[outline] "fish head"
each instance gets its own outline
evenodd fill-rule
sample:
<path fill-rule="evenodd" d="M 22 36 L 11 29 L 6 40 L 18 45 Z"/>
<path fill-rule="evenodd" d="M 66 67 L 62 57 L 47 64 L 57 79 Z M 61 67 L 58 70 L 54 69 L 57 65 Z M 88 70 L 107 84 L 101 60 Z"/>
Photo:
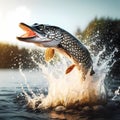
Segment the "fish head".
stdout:
<path fill-rule="evenodd" d="M 63 37 L 63 35 L 61 29 L 59 27 L 53 26 L 42 24 L 40 24 L 36 23 L 31 26 L 28 25 L 24 23 L 20 23 L 19 25 L 21 29 L 22 28 L 25 32 L 26 33 L 16 38 L 18 39 L 18 40 L 26 42 L 35 43 L 41 46 L 48 47 L 55 47 L 62 41 Z"/>

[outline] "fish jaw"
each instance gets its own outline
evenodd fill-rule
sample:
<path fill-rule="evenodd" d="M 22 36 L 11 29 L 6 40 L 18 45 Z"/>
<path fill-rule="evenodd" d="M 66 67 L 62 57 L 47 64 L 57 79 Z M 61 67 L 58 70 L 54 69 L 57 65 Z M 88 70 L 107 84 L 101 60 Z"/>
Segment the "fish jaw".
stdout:
<path fill-rule="evenodd" d="M 19 27 L 25 31 L 25 34 L 22 35 L 18 37 L 15 37 L 20 41 L 33 43 L 37 43 L 41 44 L 46 43 L 51 41 L 48 39 L 41 33 L 32 27 L 24 23 L 20 23 L 19 26 Z"/>
<path fill-rule="evenodd" d="M 28 25 L 24 23 L 20 23 L 19 25 L 21 29 L 22 28 L 25 32 L 25 34 L 24 34 L 19 37 L 16 38 L 19 40 L 25 42 L 34 43 L 38 45 L 38 46 L 49 47 L 57 47 L 57 46 L 60 42 L 62 39 L 62 37 L 59 38 L 59 35 L 56 34 L 55 31 L 54 32 L 52 28 L 51 30 L 51 26 L 48 26 L 43 24 L 34 24 L 31 26 Z M 51 31 L 53 32 L 49 32 L 48 27 L 49 27 L 50 31 Z M 45 26 L 42 28 L 40 27 Z M 56 35 L 55 37 L 53 36 Z M 61 34 L 60 32 L 59 34 Z"/>

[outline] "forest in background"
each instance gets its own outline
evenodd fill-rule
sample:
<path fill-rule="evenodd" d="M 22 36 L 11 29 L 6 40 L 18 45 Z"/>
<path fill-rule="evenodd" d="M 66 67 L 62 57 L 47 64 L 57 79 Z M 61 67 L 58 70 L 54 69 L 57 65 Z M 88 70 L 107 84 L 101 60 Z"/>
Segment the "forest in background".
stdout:
<path fill-rule="evenodd" d="M 0 43 L 0 68 L 5 69 L 18 69 L 20 66 L 25 69 L 28 69 L 36 67 L 36 66 L 31 57 L 31 53 L 28 51 L 31 51 L 27 48 L 19 48 L 18 46 L 12 45 L 5 43 Z M 33 51 L 34 53 L 34 50 Z"/>
<path fill-rule="evenodd" d="M 86 45 L 90 47 L 90 49 L 92 52 L 92 54 L 96 55 L 105 47 L 106 49 L 104 53 L 101 56 L 99 61 L 101 61 L 101 59 L 105 59 L 115 48 L 117 49 L 117 52 L 115 52 L 114 58 L 116 61 L 112 68 L 111 69 L 113 73 L 113 74 L 118 75 L 120 72 L 120 20 L 108 18 L 99 18 L 101 19 L 95 18 L 90 22 L 84 31 L 81 31 L 80 28 L 77 29 L 75 35 L 78 39 Z M 33 61 L 31 57 L 31 53 L 29 49 L 27 48 L 21 48 L 20 50 L 18 46 L 1 43 L 0 44 L 0 68 L 13 69 L 17 69 L 22 63 L 22 67 L 25 69 L 28 69 L 37 67 Z M 35 50 L 34 50 L 31 52 L 37 54 L 41 53 L 41 51 Z M 101 63 L 99 62 L 99 64 L 103 64 Z M 113 62 L 112 60 L 111 62 Z M 116 72 L 113 72 L 114 71 Z"/>
<path fill-rule="evenodd" d="M 105 51 L 101 55 L 99 60 L 99 64 L 103 64 L 102 58 L 103 59 L 107 59 L 111 53 L 115 50 L 117 51 L 114 54 L 113 58 L 110 63 L 111 64 L 115 61 L 116 61 L 113 65 L 110 72 L 110 75 L 117 76 L 119 76 L 120 78 L 120 20 L 116 19 L 106 18 L 107 19 L 103 18 L 98 19 L 96 18 L 90 22 L 86 29 L 82 32 L 81 32 L 79 28 L 77 29 L 76 36 L 86 45 L 90 47 L 90 51 L 91 51 L 93 55 L 96 55 L 105 48 Z"/>

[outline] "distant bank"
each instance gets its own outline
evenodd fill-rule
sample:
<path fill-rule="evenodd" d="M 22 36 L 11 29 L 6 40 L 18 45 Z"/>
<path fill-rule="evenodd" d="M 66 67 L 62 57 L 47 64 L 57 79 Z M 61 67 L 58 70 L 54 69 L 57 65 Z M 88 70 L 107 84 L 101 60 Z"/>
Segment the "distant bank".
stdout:
<path fill-rule="evenodd" d="M 20 64 L 21 64 L 24 69 L 30 69 L 30 67 L 35 67 L 35 65 L 32 60 L 31 57 L 31 56 L 28 49 L 26 48 L 21 48 L 21 50 L 18 46 L 12 45 L 5 43 L 0 43 L 0 68 L 5 69 L 15 69 L 19 68 Z"/>

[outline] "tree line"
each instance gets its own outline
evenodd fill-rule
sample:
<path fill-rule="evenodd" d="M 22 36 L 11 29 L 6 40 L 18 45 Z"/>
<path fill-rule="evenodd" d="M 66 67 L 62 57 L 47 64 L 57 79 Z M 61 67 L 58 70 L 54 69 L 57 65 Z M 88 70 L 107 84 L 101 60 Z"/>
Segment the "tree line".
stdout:
<path fill-rule="evenodd" d="M 5 43 L 0 43 L 0 68 L 9 69 L 16 69 L 20 67 L 20 66 L 25 69 L 29 69 L 35 67 L 36 67 L 36 66 L 31 57 L 31 52 L 30 54 L 29 49 L 25 48 L 19 48 L 18 46 L 12 45 Z"/>
<path fill-rule="evenodd" d="M 113 73 L 110 75 L 116 76 L 120 76 L 120 20 L 116 19 L 106 18 L 99 18 L 101 19 L 96 18 L 90 22 L 86 29 L 82 32 L 81 32 L 79 28 L 78 28 L 76 32 L 76 36 L 86 45 L 89 46 L 90 50 L 92 53 L 92 54 L 96 55 L 105 48 L 105 51 L 101 55 L 99 60 L 99 64 L 103 64 L 102 63 L 101 61 L 104 59 L 108 59 L 107 58 L 113 51 L 115 51 L 114 55 L 110 63 L 111 64 L 115 61 L 116 61 L 113 65 L 110 72 Z"/>

